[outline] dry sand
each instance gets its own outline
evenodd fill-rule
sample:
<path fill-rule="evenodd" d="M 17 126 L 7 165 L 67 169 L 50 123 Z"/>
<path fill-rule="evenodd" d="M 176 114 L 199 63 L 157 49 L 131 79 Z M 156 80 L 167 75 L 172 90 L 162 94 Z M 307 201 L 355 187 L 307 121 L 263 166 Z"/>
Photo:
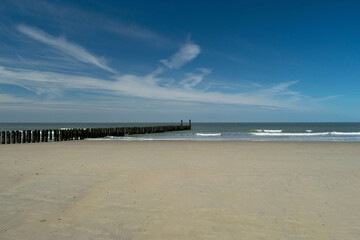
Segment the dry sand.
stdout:
<path fill-rule="evenodd" d="M 262 142 L 198 142 L 164 141 L 158 142 L 75 141 L 71 142 L 27 144 L 21 145 L 0 145 L 0 239 L 52 239 L 227 239 L 360 239 L 360 143 Z"/>

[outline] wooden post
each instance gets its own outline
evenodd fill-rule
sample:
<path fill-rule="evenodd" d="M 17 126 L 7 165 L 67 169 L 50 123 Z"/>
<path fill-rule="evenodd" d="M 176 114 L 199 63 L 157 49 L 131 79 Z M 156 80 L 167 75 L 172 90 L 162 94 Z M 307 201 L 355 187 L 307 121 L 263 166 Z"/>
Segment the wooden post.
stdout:
<path fill-rule="evenodd" d="M 181 120 L 181 126 L 183 126 L 183 120 Z"/>
<path fill-rule="evenodd" d="M 58 129 L 54 129 L 54 141 L 57 141 L 55 142 L 59 141 L 59 130 Z"/>
<path fill-rule="evenodd" d="M 1 134 L 1 144 L 5 144 L 5 131 L 2 131 Z"/>
<path fill-rule="evenodd" d="M 21 144 L 21 135 L 20 131 L 16 131 L 16 139 L 18 144 Z"/>
<path fill-rule="evenodd" d="M 56 129 L 57 133 L 58 141 L 62 141 L 62 130 L 57 129 L 57 131 Z"/>
<path fill-rule="evenodd" d="M 73 140 L 78 140 L 78 129 L 73 129 Z"/>
<path fill-rule="evenodd" d="M 6 131 L 6 143 L 9 144 L 10 144 L 10 132 L 8 131 Z"/>
<path fill-rule="evenodd" d="M 45 131 L 45 142 L 48 142 L 48 132 L 50 131 L 46 130 Z"/>
<path fill-rule="evenodd" d="M 11 143 L 14 144 L 15 144 L 15 131 L 11 131 Z"/>
<path fill-rule="evenodd" d="M 41 142 L 44 142 L 45 140 L 45 130 L 41 130 Z"/>
<path fill-rule="evenodd" d="M 85 132 L 84 129 L 79 129 L 79 139 L 82 140 L 84 139 Z"/>
<path fill-rule="evenodd" d="M 191 130 L 191 120 L 189 120 L 189 126 Z"/>
<path fill-rule="evenodd" d="M 27 140 L 26 141 L 27 143 L 31 143 L 31 136 L 32 138 L 31 130 L 27 130 L 26 137 L 27 135 Z"/>
<path fill-rule="evenodd" d="M 49 140 L 51 140 L 52 142 L 53 136 L 53 130 L 49 130 Z"/>
<path fill-rule="evenodd" d="M 32 143 L 34 143 L 36 142 L 36 130 L 32 130 L 32 139 L 31 137 Z"/>
<path fill-rule="evenodd" d="M 22 143 L 26 143 L 26 131 L 24 130 L 22 130 Z"/>
<path fill-rule="evenodd" d="M 38 130 L 37 131 L 37 142 L 40 142 L 41 138 L 40 140 L 40 134 L 41 136 L 40 132 L 42 131 Z"/>

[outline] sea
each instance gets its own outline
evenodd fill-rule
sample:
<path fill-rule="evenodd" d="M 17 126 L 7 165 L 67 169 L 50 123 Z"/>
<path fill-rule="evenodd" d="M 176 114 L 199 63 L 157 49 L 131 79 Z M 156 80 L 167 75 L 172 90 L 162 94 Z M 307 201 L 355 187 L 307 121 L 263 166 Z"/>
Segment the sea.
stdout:
<path fill-rule="evenodd" d="M 141 141 L 164 140 L 179 140 L 202 141 L 310 141 L 339 142 L 360 142 L 360 122 L 318 122 L 314 123 L 274 122 L 253 123 L 239 122 L 192 122 L 192 130 L 170 132 L 151 134 L 133 135 L 121 137 L 116 137 L 108 136 L 104 138 L 92 139 L 87 140 L 125 141 Z M 176 123 L 172 122 L 164 123 L 165 122 L 151 123 L 140 123 L 135 123 L 0 123 L 0 131 L 19 130 L 51 129 L 88 128 L 130 127 L 143 126 L 178 125 L 180 122 Z"/>

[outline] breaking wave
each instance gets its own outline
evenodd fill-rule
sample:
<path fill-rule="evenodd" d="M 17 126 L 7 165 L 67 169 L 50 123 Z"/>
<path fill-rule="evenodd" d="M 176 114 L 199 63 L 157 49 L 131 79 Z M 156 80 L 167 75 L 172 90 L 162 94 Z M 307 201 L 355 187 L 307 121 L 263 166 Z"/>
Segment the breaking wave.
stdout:
<path fill-rule="evenodd" d="M 199 136 L 209 137 L 216 136 L 220 136 L 223 134 L 219 133 L 197 133 L 194 135 Z"/>
<path fill-rule="evenodd" d="M 310 132 L 306 131 L 306 133 L 302 133 L 296 132 L 297 133 L 281 132 L 255 132 L 251 133 L 252 135 L 259 136 L 289 136 L 287 137 L 296 136 L 325 136 L 329 135 L 340 136 L 360 136 L 360 132 Z"/>

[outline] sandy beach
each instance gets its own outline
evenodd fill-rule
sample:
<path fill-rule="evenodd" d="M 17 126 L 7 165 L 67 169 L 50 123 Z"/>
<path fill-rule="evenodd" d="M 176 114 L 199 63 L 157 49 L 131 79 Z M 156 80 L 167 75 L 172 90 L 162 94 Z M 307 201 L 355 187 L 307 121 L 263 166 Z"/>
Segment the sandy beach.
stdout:
<path fill-rule="evenodd" d="M 320 142 L 213 142 L 167 141 L 123 142 L 119 141 L 74 141 L 70 142 L 46 143 L 0 146 L 0 239 L 172 239 L 343 239 L 360 239 L 360 143 Z"/>

